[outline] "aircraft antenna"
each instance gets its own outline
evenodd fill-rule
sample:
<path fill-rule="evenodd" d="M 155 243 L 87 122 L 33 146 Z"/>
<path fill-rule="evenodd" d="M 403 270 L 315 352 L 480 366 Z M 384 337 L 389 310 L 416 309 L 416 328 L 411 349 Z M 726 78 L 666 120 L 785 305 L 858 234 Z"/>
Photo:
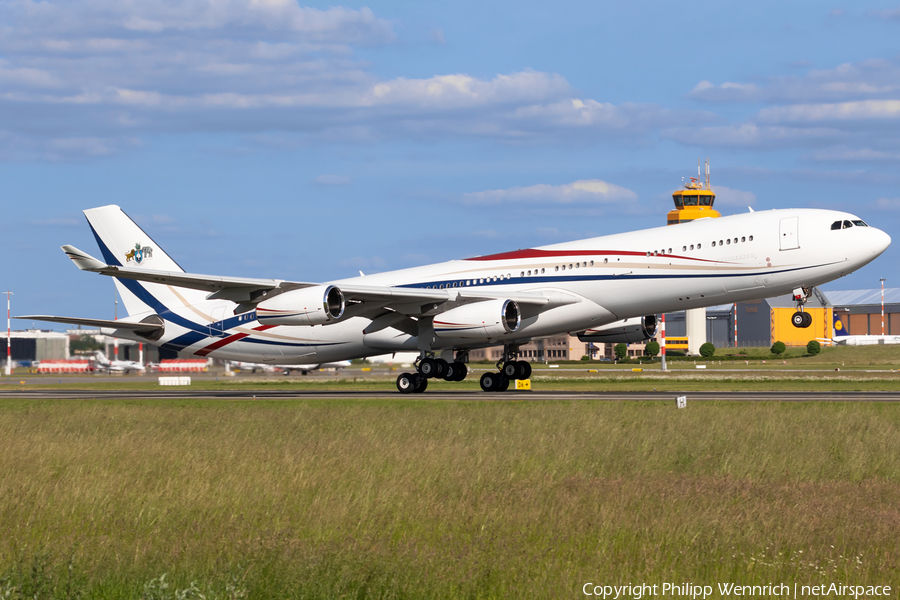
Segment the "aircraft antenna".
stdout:
<path fill-rule="evenodd" d="M 10 318 L 10 298 L 13 294 L 10 290 L 2 293 L 7 295 L 7 358 L 5 370 L 5 375 L 10 376 L 11 374 L 11 341 Z"/>

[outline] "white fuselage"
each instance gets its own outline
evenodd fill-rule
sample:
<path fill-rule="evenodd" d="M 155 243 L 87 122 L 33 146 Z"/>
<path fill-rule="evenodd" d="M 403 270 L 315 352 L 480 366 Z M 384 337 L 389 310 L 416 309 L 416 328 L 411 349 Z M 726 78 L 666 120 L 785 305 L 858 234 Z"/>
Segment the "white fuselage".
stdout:
<path fill-rule="evenodd" d="M 534 338 L 585 330 L 628 318 L 779 295 L 799 287 L 819 285 L 848 274 L 878 257 L 890 243 L 889 235 L 871 226 L 831 230 L 832 222 L 859 218 L 844 212 L 809 209 L 763 211 L 694 222 L 394 271 L 331 282 L 338 287 L 343 284 L 442 289 L 471 291 L 495 294 L 535 292 L 551 296 L 556 291 L 578 300 L 523 318 L 518 331 L 484 340 L 437 338 L 430 350 L 463 349 L 524 342 Z M 234 316 L 235 303 L 225 300 L 203 300 L 168 285 L 116 280 L 151 306 L 166 321 L 165 334 L 153 344 L 201 356 L 279 364 L 310 364 L 422 349 L 415 336 L 389 326 L 364 335 L 372 319 L 352 316 L 330 324 L 313 326 L 261 326 L 252 311 Z M 147 341 L 126 331 L 116 330 L 116 336 Z M 144 315 L 130 315 L 129 321 L 140 321 Z"/>

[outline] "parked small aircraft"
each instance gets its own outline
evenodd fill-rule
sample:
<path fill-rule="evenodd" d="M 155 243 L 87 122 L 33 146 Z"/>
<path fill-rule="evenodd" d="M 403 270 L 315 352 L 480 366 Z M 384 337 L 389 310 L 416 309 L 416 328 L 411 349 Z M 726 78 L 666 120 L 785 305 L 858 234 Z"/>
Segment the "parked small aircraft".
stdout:
<path fill-rule="evenodd" d="M 144 372 L 146 367 L 140 363 L 135 361 L 117 360 L 110 360 L 103 351 L 98 350 L 93 353 L 93 358 L 96 365 L 96 369 L 107 371 L 109 373 L 121 373 Z"/>

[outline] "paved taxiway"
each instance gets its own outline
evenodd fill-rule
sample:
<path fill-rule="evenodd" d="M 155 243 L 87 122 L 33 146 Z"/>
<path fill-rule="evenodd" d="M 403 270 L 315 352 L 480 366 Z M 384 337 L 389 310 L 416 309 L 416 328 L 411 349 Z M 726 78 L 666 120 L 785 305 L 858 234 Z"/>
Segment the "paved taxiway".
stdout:
<path fill-rule="evenodd" d="M 691 392 L 551 391 L 531 391 L 496 393 L 488 393 L 480 391 L 427 391 L 422 394 L 402 395 L 395 391 L 368 391 L 262 390 L 192 390 L 188 388 L 132 391 L 127 390 L 17 389 L 0 389 L 0 399 L 11 398 L 85 400 L 94 399 L 228 399 L 232 400 L 345 399 L 387 398 L 419 400 L 492 400 L 525 401 L 570 400 L 641 401 L 674 401 L 677 395 L 686 395 L 689 401 L 787 401 L 832 402 L 846 401 L 861 402 L 900 402 L 900 392 L 866 391 L 838 392 L 797 392 L 696 391 Z"/>

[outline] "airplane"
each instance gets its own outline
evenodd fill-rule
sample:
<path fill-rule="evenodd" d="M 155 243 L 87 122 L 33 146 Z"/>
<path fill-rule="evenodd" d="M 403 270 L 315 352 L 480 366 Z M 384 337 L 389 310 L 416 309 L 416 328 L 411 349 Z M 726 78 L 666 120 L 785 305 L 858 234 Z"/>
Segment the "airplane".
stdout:
<path fill-rule="evenodd" d="M 466 377 L 469 350 L 503 344 L 504 352 L 496 371 L 483 374 L 479 383 L 484 391 L 504 391 L 512 380 L 528 378 L 531 364 L 518 360 L 518 346 L 537 338 L 576 332 L 583 341 L 621 341 L 653 337 L 657 314 L 792 293 L 797 310 L 791 321 L 797 327 L 808 327 L 813 319 L 802 309 L 813 288 L 848 274 L 876 259 L 890 245 L 891 236 L 847 212 L 818 209 L 785 209 L 760 211 L 471 258 L 326 282 L 303 282 L 187 273 L 118 206 L 111 205 L 83 211 L 103 255 L 102 261 L 68 244 L 61 248 L 79 269 L 112 277 L 129 315 L 125 319 L 107 320 L 38 315 L 19 318 L 101 327 L 104 334 L 157 345 L 162 349 L 206 357 L 272 364 L 316 364 L 402 351 L 418 351 L 415 373 L 401 373 L 395 382 L 400 393 L 424 392 L 430 377 L 456 382 Z"/>
<path fill-rule="evenodd" d="M 284 375 L 288 375 L 294 371 L 299 371 L 303 375 L 307 375 L 311 371 L 326 369 L 332 369 L 336 370 L 351 366 L 351 361 L 345 360 L 318 364 L 304 365 L 279 365 L 255 363 L 239 361 L 228 361 L 231 367 L 241 370 L 249 370 L 254 373 L 258 370 L 265 372 L 270 372 L 281 371 Z"/>
<path fill-rule="evenodd" d="M 144 372 L 145 366 L 136 361 L 118 360 L 109 360 L 104 352 L 98 350 L 93 353 L 93 358 L 101 370 L 105 370 L 109 373 L 117 373 Z"/>
<path fill-rule="evenodd" d="M 847 332 L 839 315 L 834 313 L 833 321 L 834 337 L 824 339 L 836 345 L 858 346 L 867 345 L 890 344 L 900 344 L 900 336 L 896 335 L 851 335 Z"/>

